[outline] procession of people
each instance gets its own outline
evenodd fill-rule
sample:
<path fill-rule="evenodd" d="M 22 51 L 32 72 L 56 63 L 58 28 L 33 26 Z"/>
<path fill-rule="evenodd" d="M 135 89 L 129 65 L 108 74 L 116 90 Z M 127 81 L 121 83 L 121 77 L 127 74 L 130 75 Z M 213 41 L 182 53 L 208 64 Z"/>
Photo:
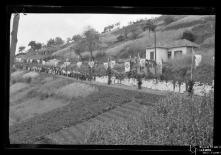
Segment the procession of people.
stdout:
<path fill-rule="evenodd" d="M 68 59 L 62 64 L 61 65 L 55 64 L 50 64 L 46 62 L 43 60 L 30 60 L 20 61 L 16 63 L 18 68 L 30 71 L 40 72 L 44 72 L 50 74 L 64 76 L 70 77 L 79 80 L 95 81 L 97 76 L 98 77 L 102 76 L 106 76 L 108 77 L 107 84 L 109 85 L 113 83 L 112 78 L 113 77 L 118 80 L 121 81 L 122 79 L 121 75 L 122 73 L 117 72 L 113 69 L 116 63 L 115 61 L 109 59 L 108 57 L 108 61 L 103 63 L 104 67 L 106 70 L 106 74 L 104 73 L 100 74 L 95 72 L 95 68 L 98 66 L 98 62 L 96 62 L 92 59 L 89 60 L 87 64 L 84 63 L 84 67 L 86 68 L 86 72 L 81 69 L 80 69 L 83 63 L 79 59 L 77 63 L 76 62 L 77 68 L 73 67 Z M 140 59 L 139 55 L 133 59 L 130 57 L 129 61 L 124 62 L 124 68 L 123 77 L 132 78 L 136 79 L 137 83 L 138 89 L 142 89 L 142 80 L 145 76 L 146 75 L 145 70 L 150 72 L 151 68 L 155 68 L 154 73 L 152 74 L 159 72 L 154 66 L 156 65 L 153 61 L 144 59 Z M 194 83 L 189 82 L 187 85 L 187 90 L 191 95 L 192 93 L 193 85 Z"/>
<path fill-rule="evenodd" d="M 26 70 L 30 71 L 43 72 L 50 74 L 56 75 L 60 75 L 74 78 L 78 80 L 86 80 L 88 81 L 95 80 L 96 76 L 103 76 L 105 75 L 100 75 L 96 73 L 95 72 L 95 68 L 97 64 L 95 64 L 95 62 L 93 59 L 89 60 L 89 61 L 87 65 L 88 67 L 88 72 L 80 72 L 70 67 L 70 62 L 67 61 L 63 63 L 65 64 L 59 65 L 48 65 L 46 64 L 48 63 L 43 60 L 25 60 L 17 62 L 16 65 L 17 68 Z M 108 77 L 108 84 L 112 84 L 111 77 L 116 76 L 116 79 L 118 76 L 114 74 L 113 70 L 112 70 L 116 62 L 115 61 L 111 61 L 109 57 L 107 63 L 104 63 L 104 66 L 106 70 L 106 74 Z M 125 66 L 125 71 L 126 73 L 128 68 L 130 72 L 133 66 L 130 58 L 130 62 L 129 66 Z M 82 62 L 80 59 L 76 64 L 78 68 L 80 68 L 82 64 Z M 140 84 L 140 79 L 139 82 Z"/>

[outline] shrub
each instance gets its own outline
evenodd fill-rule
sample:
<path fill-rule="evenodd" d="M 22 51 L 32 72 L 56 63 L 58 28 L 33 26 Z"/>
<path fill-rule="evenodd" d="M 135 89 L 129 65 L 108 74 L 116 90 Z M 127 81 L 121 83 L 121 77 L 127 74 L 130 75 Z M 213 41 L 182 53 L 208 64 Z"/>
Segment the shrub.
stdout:
<path fill-rule="evenodd" d="M 123 35 L 119 35 L 117 38 L 117 41 L 120 42 L 126 39 L 125 38 Z"/>
<path fill-rule="evenodd" d="M 132 28 L 130 31 L 130 38 L 133 39 L 139 38 L 138 37 L 140 33 L 140 30 L 138 33 L 138 29 L 135 27 L 136 28 Z"/>
<path fill-rule="evenodd" d="M 32 79 L 33 78 L 29 77 L 24 80 L 28 83 L 31 83 Z"/>
<path fill-rule="evenodd" d="M 120 64 L 116 63 L 113 68 L 113 70 L 117 71 L 118 72 L 124 72 L 125 69 L 124 64 Z"/>
<path fill-rule="evenodd" d="M 193 72 L 193 79 L 196 81 L 204 83 L 212 84 L 212 80 L 214 80 L 214 66 L 210 65 L 212 64 L 201 63 Z"/>
<path fill-rule="evenodd" d="M 16 70 L 17 69 L 13 67 L 11 70 L 11 72 L 15 72 Z"/>
<path fill-rule="evenodd" d="M 101 65 L 97 65 L 99 66 L 95 67 L 95 74 L 98 76 L 104 76 L 106 74 L 106 70 L 103 64 Z"/>
<path fill-rule="evenodd" d="M 128 118 L 128 120 L 121 120 L 117 121 L 109 122 L 109 124 L 104 124 L 96 125 L 90 129 L 90 131 L 86 137 L 85 142 L 87 144 L 94 144 L 131 145 L 176 145 L 213 146 L 213 126 L 214 94 L 212 91 L 211 93 L 202 97 L 194 96 L 191 98 L 187 96 L 178 94 L 172 94 L 162 99 L 153 107 L 143 108 L 143 115 L 140 117 Z"/>
<path fill-rule="evenodd" d="M 168 17 L 164 19 L 164 23 L 167 25 L 173 22 L 174 22 L 174 18 L 169 16 L 170 17 Z"/>
<path fill-rule="evenodd" d="M 163 64 L 163 68 L 162 72 L 163 74 L 163 78 L 168 81 L 169 80 L 181 81 L 185 82 L 186 80 L 190 78 L 191 64 L 191 55 L 184 55 L 186 56 L 181 56 L 177 58 L 170 60 L 167 62 Z"/>
<path fill-rule="evenodd" d="M 166 27 L 164 30 L 165 31 L 171 30 L 175 30 L 183 28 L 190 27 L 195 25 L 204 23 L 204 21 L 198 20 L 189 22 L 182 23 L 184 22 L 181 23 Z"/>
<path fill-rule="evenodd" d="M 107 54 L 105 52 L 101 51 L 102 52 L 98 52 L 96 55 L 96 59 L 106 58 L 107 56 Z"/>
<path fill-rule="evenodd" d="M 12 85 L 16 83 L 16 80 L 14 79 L 12 79 L 11 82 Z"/>
<path fill-rule="evenodd" d="M 185 39 L 193 42 L 196 40 L 196 36 L 192 33 L 194 32 L 188 31 L 184 31 L 182 36 L 181 39 Z"/>

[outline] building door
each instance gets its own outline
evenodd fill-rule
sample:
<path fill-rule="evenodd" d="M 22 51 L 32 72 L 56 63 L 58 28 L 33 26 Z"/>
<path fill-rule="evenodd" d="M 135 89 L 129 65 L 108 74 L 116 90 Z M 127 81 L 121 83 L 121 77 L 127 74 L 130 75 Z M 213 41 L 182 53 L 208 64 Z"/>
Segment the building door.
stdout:
<path fill-rule="evenodd" d="M 150 60 L 154 60 L 154 52 L 150 52 Z"/>
<path fill-rule="evenodd" d="M 172 53 L 171 51 L 168 51 L 168 59 L 171 59 Z"/>

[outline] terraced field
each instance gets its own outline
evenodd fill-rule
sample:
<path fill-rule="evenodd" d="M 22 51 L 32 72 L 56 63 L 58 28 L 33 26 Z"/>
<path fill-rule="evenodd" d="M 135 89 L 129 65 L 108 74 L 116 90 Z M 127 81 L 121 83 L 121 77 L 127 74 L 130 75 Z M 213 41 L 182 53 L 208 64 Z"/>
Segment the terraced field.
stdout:
<path fill-rule="evenodd" d="M 113 120 L 117 120 L 121 119 L 126 121 L 126 120 L 132 118 L 130 117 L 138 116 L 138 117 L 142 115 L 142 110 L 144 106 L 134 101 L 132 101 L 132 102 L 124 104 L 124 105 L 116 107 L 115 109 L 111 110 L 86 121 L 67 128 L 65 128 L 57 132 L 49 134 L 50 135 L 45 136 L 39 141 L 35 142 L 35 144 L 61 144 L 65 145 L 72 144 L 85 144 L 85 139 L 90 129 L 90 127 L 94 126 L 96 124 L 100 124 L 104 123 L 106 124 Z"/>
<path fill-rule="evenodd" d="M 46 143 L 56 143 L 53 139 L 57 137 L 56 132 L 68 132 L 64 134 L 75 132 L 73 133 L 77 134 L 72 136 L 84 135 L 84 133 L 80 133 L 80 130 L 85 131 L 89 128 L 81 129 L 81 123 L 92 122 L 101 120 L 105 120 L 109 121 L 108 118 L 113 118 L 117 119 L 121 118 L 127 118 L 129 114 L 139 114 L 139 107 L 146 105 L 151 105 L 163 96 L 163 95 L 151 93 L 127 89 L 123 89 L 119 86 L 111 86 L 101 85 L 94 83 L 77 81 L 70 78 L 50 77 L 44 74 L 38 76 L 38 77 L 33 78 L 26 88 L 10 97 L 10 124 L 9 128 L 10 142 L 12 144 L 32 144 L 37 142 Z M 62 89 L 62 95 L 60 92 Z M 84 96 L 83 93 L 87 93 Z M 125 108 L 124 105 L 128 105 Z M 76 141 L 78 142 L 78 137 Z"/>

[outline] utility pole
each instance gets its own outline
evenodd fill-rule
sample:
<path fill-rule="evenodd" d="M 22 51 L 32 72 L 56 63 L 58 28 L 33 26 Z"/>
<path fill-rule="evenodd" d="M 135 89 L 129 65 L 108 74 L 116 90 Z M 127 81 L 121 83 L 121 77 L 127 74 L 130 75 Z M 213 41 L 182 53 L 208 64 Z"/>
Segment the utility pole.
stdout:
<path fill-rule="evenodd" d="M 194 51 L 192 46 L 192 50 L 191 61 L 191 82 L 193 78 L 193 61 Z"/>
<path fill-rule="evenodd" d="M 189 87 L 188 91 L 191 97 L 192 97 L 193 91 L 194 82 L 193 81 L 193 63 L 194 51 L 192 46 L 192 50 L 191 61 L 191 79 L 189 83 Z"/>
<path fill-rule="evenodd" d="M 154 40 L 155 52 L 155 63 L 156 61 L 156 31 L 154 29 L 154 35 L 155 33 Z"/>
<path fill-rule="evenodd" d="M 11 73 L 14 62 L 15 53 L 16 49 L 17 41 L 17 35 L 18 27 L 20 16 L 20 14 L 18 13 L 16 14 L 14 14 L 13 23 L 13 25 L 11 34 L 11 38 L 10 53 L 10 73 Z"/>
<path fill-rule="evenodd" d="M 157 64 L 156 57 L 156 30 L 154 28 L 154 36 L 155 34 L 154 38 L 154 42 L 155 52 L 154 56 L 155 54 L 155 64 L 156 62 L 155 67 L 155 75 L 156 73 L 156 68 Z"/>

